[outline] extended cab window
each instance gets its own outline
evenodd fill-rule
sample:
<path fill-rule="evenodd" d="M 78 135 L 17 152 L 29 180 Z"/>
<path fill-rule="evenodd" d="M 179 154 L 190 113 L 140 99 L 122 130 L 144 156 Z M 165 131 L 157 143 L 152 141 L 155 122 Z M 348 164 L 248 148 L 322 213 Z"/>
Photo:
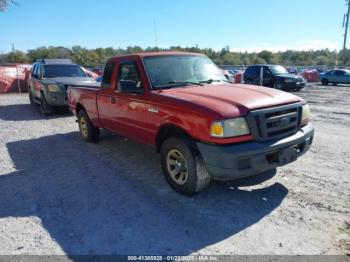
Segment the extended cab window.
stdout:
<path fill-rule="evenodd" d="M 335 71 L 335 75 L 340 76 L 344 76 L 345 74 L 345 72 L 343 71 L 337 70 L 339 71 Z"/>
<path fill-rule="evenodd" d="M 127 62 L 119 65 L 118 72 L 118 76 L 116 90 L 121 90 L 122 87 L 125 90 L 130 90 L 130 93 L 133 93 L 138 90 L 142 90 L 140 77 L 138 72 L 136 63 L 134 62 Z"/>
<path fill-rule="evenodd" d="M 102 80 L 101 87 L 105 87 L 108 88 L 110 86 L 113 73 L 114 67 L 114 62 L 106 64 L 104 71 Z"/>

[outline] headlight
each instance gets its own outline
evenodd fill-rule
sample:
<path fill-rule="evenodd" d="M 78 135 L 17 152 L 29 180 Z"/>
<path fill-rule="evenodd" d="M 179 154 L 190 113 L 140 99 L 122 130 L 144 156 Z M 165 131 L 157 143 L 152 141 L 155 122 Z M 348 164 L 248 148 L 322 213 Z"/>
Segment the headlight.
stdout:
<path fill-rule="evenodd" d="M 286 84 L 287 83 L 291 83 L 294 82 L 294 79 L 285 79 Z"/>
<path fill-rule="evenodd" d="M 245 119 L 241 117 L 241 118 L 230 119 L 228 120 L 216 121 L 212 122 L 210 131 L 210 135 L 213 137 L 222 138 L 234 137 L 238 136 L 247 135 L 250 133 L 247 123 Z"/>
<path fill-rule="evenodd" d="M 61 90 L 61 88 L 57 85 L 48 85 L 47 87 L 49 92 L 60 92 Z"/>
<path fill-rule="evenodd" d="M 303 104 L 302 111 L 302 116 L 301 125 L 304 126 L 309 122 L 310 116 L 310 109 L 308 105 L 309 104 L 305 104 L 304 106 Z"/>

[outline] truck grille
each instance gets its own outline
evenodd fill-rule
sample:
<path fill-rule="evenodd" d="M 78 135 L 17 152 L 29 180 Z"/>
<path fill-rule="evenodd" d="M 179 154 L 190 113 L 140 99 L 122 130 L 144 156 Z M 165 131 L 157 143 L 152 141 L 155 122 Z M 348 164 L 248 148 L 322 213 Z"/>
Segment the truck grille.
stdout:
<path fill-rule="evenodd" d="M 302 104 L 298 103 L 297 104 L 293 104 L 277 107 L 252 111 L 248 114 L 247 119 L 250 129 L 255 140 L 260 141 L 266 141 L 275 139 L 282 138 L 295 133 L 299 130 L 300 126 L 302 111 Z"/>

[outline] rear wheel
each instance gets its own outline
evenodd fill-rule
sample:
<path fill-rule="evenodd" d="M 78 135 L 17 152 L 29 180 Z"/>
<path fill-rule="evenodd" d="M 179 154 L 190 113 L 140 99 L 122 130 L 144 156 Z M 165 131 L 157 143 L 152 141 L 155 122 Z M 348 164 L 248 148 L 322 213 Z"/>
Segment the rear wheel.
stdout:
<path fill-rule="evenodd" d="M 54 108 L 48 104 L 44 95 L 42 95 L 40 99 L 40 109 L 42 114 L 46 115 L 50 115 L 54 113 Z"/>
<path fill-rule="evenodd" d="M 100 129 L 94 126 L 91 122 L 85 110 L 80 110 L 78 113 L 78 120 L 80 133 L 84 140 L 84 141 L 88 142 L 92 142 L 95 143 L 99 141 L 100 133 Z"/>
<path fill-rule="evenodd" d="M 322 85 L 327 86 L 329 83 L 330 82 L 326 79 L 322 79 L 321 81 Z"/>
<path fill-rule="evenodd" d="M 210 181 L 210 177 L 207 171 L 203 160 L 194 143 L 189 138 L 169 138 L 162 143 L 161 152 L 161 161 L 164 174 L 166 179 L 173 189 L 179 193 L 186 195 L 192 195 L 201 191 L 209 185 Z"/>

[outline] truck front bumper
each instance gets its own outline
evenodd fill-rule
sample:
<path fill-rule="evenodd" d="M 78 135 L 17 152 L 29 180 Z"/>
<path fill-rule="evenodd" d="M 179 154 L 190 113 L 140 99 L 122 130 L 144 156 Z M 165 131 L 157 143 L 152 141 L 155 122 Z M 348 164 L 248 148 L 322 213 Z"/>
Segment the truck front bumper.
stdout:
<path fill-rule="evenodd" d="M 62 91 L 64 92 L 46 92 L 46 98 L 47 102 L 50 106 L 59 107 L 63 107 L 68 106 L 67 95 L 66 91 Z"/>
<path fill-rule="evenodd" d="M 307 82 L 293 82 L 291 83 L 284 83 L 283 86 L 283 90 L 288 91 L 294 90 L 297 89 L 299 90 L 305 87 L 306 83 Z"/>
<path fill-rule="evenodd" d="M 214 180 L 232 180 L 257 174 L 285 165 L 294 161 L 308 150 L 312 143 L 314 135 L 314 130 L 313 125 L 309 124 L 302 128 L 294 135 L 278 140 L 274 140 L 266 142 L 246 142 L 238 144 L 222 145 L 216 145 L 197 142 L 197 145 L 206 165 L 208 172 Z"/>

